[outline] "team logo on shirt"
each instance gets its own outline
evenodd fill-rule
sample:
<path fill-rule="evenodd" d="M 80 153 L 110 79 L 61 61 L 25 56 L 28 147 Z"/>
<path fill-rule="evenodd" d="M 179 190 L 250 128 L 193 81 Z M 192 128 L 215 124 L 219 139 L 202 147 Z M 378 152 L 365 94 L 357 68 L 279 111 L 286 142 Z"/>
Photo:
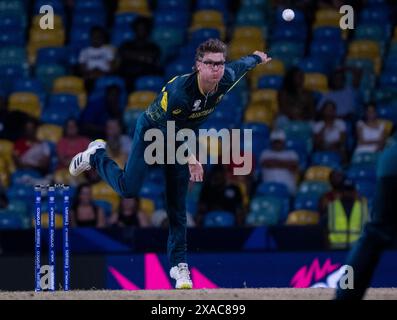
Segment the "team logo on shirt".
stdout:
<path fill-rule="evenodd" d="M 192 110 L 193 112 L 198 111 L 202 108 L 200 107 L 201 103 L 201 100 L 199 100 L 201 99 L 197 100 L 194 102 Z"/>
<path fill-rule="evenodd" d="M 172 114 L 176 115 L 182 112 L 182 110 L 181 109 L 177 109 L 173 111 L 172 110 Z"/>

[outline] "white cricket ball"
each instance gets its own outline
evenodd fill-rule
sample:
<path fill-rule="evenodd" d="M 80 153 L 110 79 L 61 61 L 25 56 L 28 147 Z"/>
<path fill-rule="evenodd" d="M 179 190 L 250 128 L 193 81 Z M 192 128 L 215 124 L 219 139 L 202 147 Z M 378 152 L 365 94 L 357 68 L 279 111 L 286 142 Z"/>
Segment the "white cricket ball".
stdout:
<path fill-rule="evenodd" d="M 282 16 L 285 21 L 290 21 L 294 19 L 295 15 L 294 11 L 291 9 L 285 9 L 284 11 L 283 9 Z"/>

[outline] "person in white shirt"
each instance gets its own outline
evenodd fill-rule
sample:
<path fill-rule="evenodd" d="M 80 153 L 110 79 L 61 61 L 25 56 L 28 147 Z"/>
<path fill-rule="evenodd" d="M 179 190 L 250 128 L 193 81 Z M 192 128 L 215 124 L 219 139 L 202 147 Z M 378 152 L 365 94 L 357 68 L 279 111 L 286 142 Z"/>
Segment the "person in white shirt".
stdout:
<path fill-rule="evenodd" d="M 315 149 L 318 151 L 333 151 L 339 153 L 343 159 L 345 159 L 346 153 L 345 147 L 346 137 L 346 131 L 347 129 L 346 124 L 343 120 L 336 118 L 336 107 L 333 101 L 327 100 L 329 101 L 325 101 L 322 107 L 322 116 L 320 121 L 315 122 L 313 129 L 314 133 L 314 139 Z"/>
<path fill-rule="evenodd" d="M 366 106 L 365 115 L 365 120 L 359 120 L 356 125 L 357 145 L 355 153 L 369 152 L 369 153 L 381 151 L 385 145 L 387 134 L 385 124 L 384 122 L 378 119 L 376 109 L 374 104 L 370 104 Z"/>
<path fill-rule="evenodd" d="M 325 102 L 329 100 L 333 101 L 335 103 L 336 111 L 336 115 L 338 118 L 349 119 L 354 115 L 355 111 L 357 96 L 357 88 L 359 87 L 361 79 L 361 74 L 360 70 L 353 68 L 345 67 L 345 68 L 336 70 L 331 76 L 329 80 L 330 86 L 330 91 L 323 95 L 319 101 L 317 105 L 317 110 L 320 110 Z M 346 85 L 346 80 L 345 71 L 351 71 L 353 75 L 353 80 L 352 85 Z"/>
<path fill-rule="evenodd" d="M 80 69 L 81 73 L 85 79 L 96 79 L 101 76 L 109 74 L 114 70 L 115 52 L 115 48 L 110 45 L 106 45 L 106 34 L 104 29 L 100 27 L 93 27 L 91 30 L 91 46 L 82 49 L 79 55 L 79 59 Z"/>
<path fill-rule="evenodd" d="M 285 144 L 286 136 L 283 130 L 275 130 L 270 134 L 271 145 L 271 149 L 264 150 L 260 157 L 260 163 L 262 167 L 262 182 L 277 182 L 286 185 L 291 195 L 295 194 L 299 162 L 299 158 L 296 152 L 292 150 L 285 150 Z"/>

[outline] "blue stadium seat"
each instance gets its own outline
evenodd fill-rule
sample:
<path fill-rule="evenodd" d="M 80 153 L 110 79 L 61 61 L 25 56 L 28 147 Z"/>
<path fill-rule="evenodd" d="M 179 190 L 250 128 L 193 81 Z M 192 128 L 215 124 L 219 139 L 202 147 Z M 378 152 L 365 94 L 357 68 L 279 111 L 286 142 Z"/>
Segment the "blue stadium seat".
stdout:
<path fill-rule="evenodd" d="M 267 25 L 266 24 L 263 12 L 260 11 L 255 8 L 244 8 L 244 7 L 238 11 L 237 16 L 236 25 L 239 26 L 253 26 L 264 27 Z"/>
<path fill-rule="evenodd" d="M 5 27 L 1 27 L 0 30 L 0 47 L 13 46 L 24 46 L 26 41 L 25 38 L 25 34 L 23 30 L 17 30 L 13 28 Z"/>
<path fill-rule="evenodd" d="M 186 14 L 185 13 L 173 10 L 168 10 L 170 11 L 161 11 L 161 14 L 155 14 L 154 17 L 154 29 L 163 28 L 175 28 L 186 29 L 189 24 L 190 17 Z"/>
<path fill-rule="evenodd" d="M 41 7 L 47 5 L 51 6 L 53 9 L 55 14 L 59 15 L 64 16 L 65 12 L 64 9 L 64 5 L 62 0 L 38 0 L 34 1 L 34 14 L 39 14 L 40 12 Z"/>
<path fill-rule="evenodd" d="M 0 30 L 7 29 L 12 29 L 16 31 L 24 31 L 25 28 L 27 24 L 27 20 L 25 15 L 21 15 L 15 14 L 12 15 L 1 12 L 0 13 Z"/>
<path fill-rule="evenodd" d="M 213 211 L 206 213 L 204 217 L 204 227 L 231 227 L 235 225 L 235 218 L 233 214 L 229 212 L 223 211 Z"/>
<path fill-rule="evenodd" d="M 265 75 L 261 77 L 260 77 L 258 81 L 258 89 L 274 89 L 279 90 L 282 86 L 283 82 L 283 78 L 282 76 L 274 75 Z"/>
<path fill-rule="evenodd" d="M 380 104 L 377 108 L 378 117 L 384 119 L 391 120 L 395 126 L 397 123 L 397 107 L 381 105 Z"/>
<path fill-rule="evenodd" d="M 336 27 L 325 26 L 323 27 L 319 27 L 314 29 L 313 34 L 313 41 L 327 41 L 340 42 L 342 39 L 342 32 L 340 28 Z"/>
<path fill-rule="evenodd" d="M 180 12 L 188 12 L 190 7 L 190 2 L 185 0 L 163 0 L 161 1 L 157 1 L 157 11 L 162 11 L 160 12 L 167 11 L 172 11 L 174 10 Z"/>
<path fill-rule="evenodd" d="M 368 8 L 364 8 L 359 14 L 359 20 L 360 22 L 371 23 L 378 23 L 382 24 L 390 22 L 390 10 L 382 6 L 372 6 Z"/>
<path fill-rule="evenodd" d="M 67 48 L 65 47 L 47 47 L 43 48 L 40 48 L 38 51 L 36 60 L 36 64 L 58 64 L 66 66 L 68 65 L 68 57 L 69 53 Z"/>
<path fill-rule="evenodd" d="M 0 66 L 19 66 L 27 63 L 26 51 L 24 47 L 16 47 L 12 46 L 10 47 L 6 47 L 0 48 Z"/>
<path fill-rule="evenodd" d="M 358 166 L 376 166 L 379 157 L 379 153 L 369 153 L 371 152 L 366 153 L 362 152 L 364 153 L 356 153 L 352 156 L 351 165 Z"/>
<path fill-rule="evenodd" d="M 260 195 L 267 196 L 271 196 L 284 198 L 284 197 L 288 198 L 289 196 L 289 192 L 287 186 L 283 184 L 275 182 L 262 182 L 256 189 L 255 195 L 260 196 Z"/>
<path fill-rule="evenodd" d="M 299 186 L 298 190 L 298 194 L 303 195 L 311 195 L 315 196 L 319 198 L 325 193 L 331 190 L 331 186 L 328 183 L 320 181 L 303 181 Z"/>
<path fill-rule="evenodd" d="M 159 26 L 154 29 L 152 33 L 152 40 L 160 47 L 162 54 L 162 59 L 163 61 L 175 55 L 178 51 L 179 46 L 184 42 L 185 36 L 185 30 L 181 27 L 173 27 Z"/>
<path fill-rule="evenodd" d="M 302 59 L 299 63 L 299 67 L 301 68 L 303 72 L 308 73 L 327 73 L 327 67 L 324 62 L 320 57 L 314 58 L 316 57 L 309 57 Z"/>
<path fill-rule="evenodd" d="M 75 12 L 88 11 L 94 12 L 99 11 L 104 11 L 105 9 L 104 4 L 103 6 L 103 1 L 93 0 L 86 0 L 82 1 L 76 1 L 75 3 L 74 10 Z"/>
<path fill-rule="evenodd" d="M 0 90 L 7 94 L 10 93 L 11 88 L 12 88 L 14 82 L 18 79 L 25 78 L 27 75 L 27 69 L 20 65 L 0 66 L 0 79 L 2 79 L 2 81 L 0 81 Z"/>
<path fill-rule="evenodd" d="M 376 184 L 371 181 L 357 181 L 356 186 L 356 188 L 360 195 L 363 196 L 369 200 L 372 200 L 374 197 L 375 196 Z"/>
<path fill-rule="evenodd" d="M 388 73 L 385 73 L 381 74 L 379 83 L 381 87 L 382 86 L 396 88 L 397 84 L 397 76 L 396 74 L 387 72 Z"/>
<path fill-rule="evenodd" d="M 192 71 L 193 61 L 193 57 L 192 59 L 180 60 L 175 61 L 171 63 L 166 67 L 165 74 L 165 78 L 170 80 L 174 77 L 178 75 L 191 73 Z"/>
<path fill-rule="evenodd" d="M 21 91 L 28 92 L 32 92 L 38 95 L 40 95 L 44 93 L 44 89 L 42 85 L 39 80 L 32 78 L 27 78 L 25 79 L 18 79 L 14 82 L 12 90 L 14 91 L 18 91 L 23 92 Z"/>
<path fill-rule="evenodd" d="M 137 78 L 135 82 L 135 89 L 138 90 L 146 90 L 160 92 L 162 88 L 165 84 L 163 77 L 159 76 L 143 76 L 138 78 Z"/>
<path fill-rule="evenodd" d="M 223 0 L 217 1 L 219 0 L 197 0 L 195 10 L 214 10 L 222 13 L 223 17 L 223 21 L 228 24 L 229 18 L 229 13 L 228 9 L 227 2 Z"/>
<path fill-rule="evenodd" d="M 298 194 L 295 198 L 294 203 L 293 210 L 307 210 L 318 211 L 319 209 L 319 198 L 317 195 L 303 194 Z"/>
<path fill-rule="evenodd" d="M 282 207 L 282 202 L 280 199 L 265 197 L 255 197 L 251 202 L 250 207 L 250 211 L 246 218 L 246 225 L 250 226 L 273 225 L 277 225 L 281 221 Z"/>
<path fill-rule="evenodd" d="M 17 169 L 11 176 L 11 185 L 15 186 L 18 185 L 25 185 L 26 183 L 25 179 L 30 178 L 41 178 L 42 176 L 38 171 L 31 169 Z"/>
<path fill-rule="evenodd" d="M 107 90 L 105 89 L 109 86 L 113 86 L 115 85 L 119 87 L 122 93 L 126 93 L 126 89 L 124 80 L 121 77 L 117 76 L 105 76 L 98 78 L 95 83 L 95 90 Z"/>
<path fill-rule="evenodd" d="M 341 164 L 341 158 L 339 154 L 331 151 L 324 151 L 322 152 L 314 152 L 311 156 L 311 165 L 314 166 L 314 165 L 327 166 L 335 169 L 340 168 Z"/>
<path fill-rule="evenodd" d="M 35 73 L 36 77 L 41 83 L 47 92 L 50 92 L 52 89 L 52 85 L 54 80 L 59 77 L 65 75 L 66 73 L 65 67 L 61 65 L 55 64 L 45 64 L 43 65 L 37 65 L 36 68 Z"/>
<path fill-rule="evenodd" d="M 41 119 L 44 123 L 48 123 L 63 126 L 69 118 L 73 118 L 78 119 L 80 113 L 80 109 L 78 103 L 77 97 L 75 95 L 63 94 L 52 94 L 49 99 L 48 106 L 42 111 Z"/>
<path fill-rule="evenodd" d="M 94 26 L 99 26 L 104 27 L 106 26 L 106 22 L 104 13 L 94 13 L 80 12 L 76 12 L 73 17 L 72 27 L 77 28 L 91 28 Z"/>
<path fill-rule="evenodd" d="M 279 25 L 281 26 L 276 26 L 271 35 L 272 42 L 273 41 L 294 41 L 301 42 L 306 40 L 307 36 L 306 32 L 306 28 L 303 24 L 303 26 L 299 26 L 293 25 L 295 26 L 287 25 Z"/>
<path fill-rule="evenodd" d="M 139 15 L 135 13 L 118 13 L 120 14 L 116 14 L 115 17 L 114 28 L 122 27 L 126 28 L 127 27 L 132 27 L 132 24 Z"/>
<path fill-rule="evenodd" d="M 23 222 L 20 216 L 17 215 L 12 212 L 8 212 L 4 211 L 6 212 L 0 212 L 0 230 L 9 230 L 22 229 L 24 226 Z"/>
<path fill-rule="evenodd" d="M 357 166 L 351 165 L 347 172 L 347 177 L 352 180 L 356 183 L 359 181 L 372 181 L 374 184 L 376 180 L 376 173 L 375 166 L 366 166 L 368 167 L 361 166 Z"/>
<path fill-rule="evenodd" d="M 290 138 L 291 139 L 287 139 L 285 144 L 287 150 L 293 150 L 298 154 L 299 158 L 299 165 L 300 169 L 306 169 L 307 166 L 309 149 L 310 149 L 309 144 L 311 144 L 311 140 L 300 139 L 296 139 Z"/>
<path fill-rule="evenodd" d="M 76 26 L 78 27 L 73 27 L 71 28 L 70 37 L 70 44 L 75 47 L 81 48 L 88 47 L 90 44 L 90 28 Z"/>
<path fill-rule="evenodd" d="M 121 46 L 124 42 L 130 41 L 134 40 L 135 36 L 134 32 L 133 31 L 130 26 L 125 26 L 121 27 L 117 26 L 112 30 L 111 39 L 111 44 L 117 47 Z"/>
<path fill-rule="evenodd" d="M 204 28 L 193 31 L 190 35 L 190 38 L 193 43 L 200 43 L 210 38 L 215 38 L 219 39 L 221 36 L 221 35 L 218 29 L 208 28 Z"/>
<path fill-rule="evenodd" d="M 338 64 L 345 53 L 345 46 L 343 42 L 325 41 L 312 41 L 310 48 L 310 52 L 311 56 L 315 57 L 322 60 L 326 64 L 331 64 L 330 69 Z"/>

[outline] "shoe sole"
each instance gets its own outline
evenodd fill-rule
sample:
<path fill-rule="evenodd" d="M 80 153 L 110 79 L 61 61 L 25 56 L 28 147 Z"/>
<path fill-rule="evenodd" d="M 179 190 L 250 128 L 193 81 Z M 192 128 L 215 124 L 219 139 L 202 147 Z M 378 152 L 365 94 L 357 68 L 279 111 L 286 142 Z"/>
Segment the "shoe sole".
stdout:
<path fill-rule="evenodd" d="M 79 175 L 83 172 L 90 169 L 90 166 L 82 170 L 74 172 L 72 172 L 73 169 L 73 171 L 75 170 L 71 167 L 74 165 L 75 160 L 83 154 L 83 152 L 81 152 L 79 153 L 73 157 L 73 158 L 70 163 L 69 169 L 69 173 L 73 176 L 77 176 Z"/>

